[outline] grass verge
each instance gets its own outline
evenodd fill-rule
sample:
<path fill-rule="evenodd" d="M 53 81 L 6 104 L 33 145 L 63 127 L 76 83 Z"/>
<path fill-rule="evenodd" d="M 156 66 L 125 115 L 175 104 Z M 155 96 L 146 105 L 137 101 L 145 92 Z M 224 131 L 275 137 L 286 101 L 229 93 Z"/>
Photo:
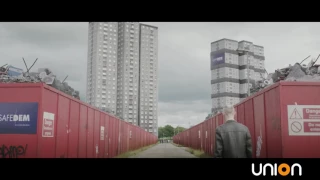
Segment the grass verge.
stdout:
<path fill-rule="evenodd" d="M 211 156 L 207 154 L 203 151 L 199 150 L 195 150 L 191 148 L 187 147 L 189 148 L 186 148 L 186 151 L 194 155 L 199 158 L 213 158 Z"/>
<path fill-rule="evenodd" d="M 137 155 L 137 154 L 146 150 L 156 145 L 157 144 L 159 144 L 157 143 L 155 144 L 154 144 L 147 146 L 141 148 L 136 150 L 126 152 L 115 157 L 116 158 L 128 158 L 128 157 Z"/>
<path fill-rule="evenodd" d="M 207 154 L 203 151 L 197 150 L 191 149 L 193 148 L 186 147 L 185 150 L 186 151 L 194 155 L 199 158 L 212 158 L 211 156 Z M 185 147 L 183 146 L 178 144 L 172 143 L 174 145 L 178 147 Z"/>
<path fill-rule="evenodd" d="M 184 147 L 184 146 L 177 144 L 176 144 L 172 142 L 170 143 L 177 147 Z"/>

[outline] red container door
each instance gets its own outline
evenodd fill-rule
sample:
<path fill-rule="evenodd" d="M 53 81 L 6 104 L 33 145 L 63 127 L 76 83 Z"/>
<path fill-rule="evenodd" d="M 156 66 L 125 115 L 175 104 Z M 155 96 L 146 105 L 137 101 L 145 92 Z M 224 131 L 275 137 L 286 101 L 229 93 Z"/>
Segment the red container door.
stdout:
<path fill-rule="evenodd" d="M 133 150 L 132 149 L 132 125 L 129 125 L 129 151 Z"/>
<path fill-rule="evenodd" d="M 135 128 L 132 124 L 130 128 L 131 130 L 131 137 L 130 141 L 131 151 L 135 149 Z"/>
<path fill-rule="evenodd" d="M 56 140 L 57 118 L 57 114 L 58 108 L 57 110 L 58 100 L 58 95 L 49 90 L 45 89 L 43 90 L 42 111 L 40 116 L 39 114 L 38 127 L 38 149 L 37 153 L 39 158 L 53 158 L 55 157 L 56 145 Z M 43 132 L 44 127 L 50 128 L 49 132 L 46 131 L 44 135 Z M 46 121 L 47 123 L 45 124 L 42 122 Z M 48 125 L 48 123 L 52 124 L 54 125 Z M 53 130 L 51 129 L 53 126 Z M 48 133 L 50 134 L 45 134 Z"/>
<path fill-rule="evenodd" d="M 218 124 L 221 125 L 224 123 L 224 119 L 222 114 L 219 114 L 218 117 Z"/>
<path fill-rule="evenodd" d="M 126 152 L 129 151 L 130 151 L 130 126 L 131 125 L 127 124 L 127 130 L 126 128 L 127 134 L 127 148 Z"/>
<path fill-rule="evenodd" d="M 109 129 L 110 125 L 110 117 L 107 113 L 105 116 L 105 147 L 104 156 L 105 158 L 109 158 L 110 156 L 110 150 L 109 152 L 110 148 L 109 150 L 110 146 L 110 127 Z"/>
<path fill-rule="evenodd" d="M 244 123 L 248 128 L 250 132 L 252 139 L 252 146 L 253 152 L 256 148 L 255 131 L 254 114 L 252 113 L 254 112 L 253 101 L 254 100 L 250 99 L 249 100 L 245 102 L 244 107 L 245 107 L 244 110 L 245 110 L 244 113 L 245 114 Z M 255 153 L 253 153 L 253 158 L 254 156 L 255 158 Z"/>
<path fill-rule="evenodd" d="M 209 142 L 210 136 L 209 131 L 210 133 L 209 126 L 209 120 L 207 120 L 205 124 L 207 125 L 205 125 L 206 131 L 206 137 L 205 141 L 206 147 L 206 154 L 209 154 L 210 148 L 209 149 L 210 145 Z"/>
<path fill-rule="evenodd" d="M 88 126 L 87 131 L 87 158 L 93 158 L 95 157 L 94 154 L 95 147 L 94 142 L 93 129 L 94 131 L 94 110 L 92 108 L 88 108 L 88 119 L 87 128 Z"/>
<path fill-rule="evenodd" d="M 211 146 L 211 140 L 210 142 L 211 138 L 211 131 L 210 133 L 211 128 L 210 127 L 211 119 L 210 119 L 208 120 L 207 121 L 207 126 L 206 124 L 207 130 L 207 139 L 206 140 L 207 144 L 206 142 L 207 146 L 207 154 L 210 154 L 211 152 L 210 148 Z"/>
<path fill-rule="evenodd" d="M 245 120 L 245 115 L 244 104 L 240 104 L 237 109 L 238 109 L 237 113 L 238 113 L 237 117 L 237 121 L 240 123 L 244 124 Z"/>
<path fill-rule="evenodd" d="M 121 136 L 122 152 L 121 153 L 127 152 L 126 151 L 126 143 L 127 145 L 126 132 L 127 124 L 124 122 L 122 122 L 122 127 Z"/>
<path fill-rule="evenodd" d="M 109 138 L 109 157 L 112 158 L 114 157 L 114 144 L 113 146 L 114 138 L 114 118 L 111 116 L 109 116 L 109 134 L 108 132 Z"/>
<path fill-rule="evenodd" d="M 209 140 L 209 155 L 213 156 L 212 155 L 212 147 L 213 141 L 212 124 L 213 118 L 210 118 L 209 123 L 209 134 L 208 132 Z"/>
<path fill-rule="evenodd" d="M 95 113 L 94 118 L 94 148 L 95 146 L 94 151 L 94 157 L 97 158 L 99 157 L 100 151 L 100 130 L 101 132 L 100 123 L 100 112 L 96 110 L 93 112 Z"/>
<path fill-rule="evenodd" d="M 201 125 L 200 123 L 197 127 L 198 131 L 198 135 L 197 148 L 199 150 L 201 150 L 201 140 L 202 136 L 201 133 L 202 133 L 201 129 Z"/>
<path fill-rule="evenodd" d="M 139 132 L 136 130 L 138 130 L 137 127 L 134 127 L 134 133 L 135 131 L 134 136 L 134 150 L 138 149 L 137 148 L 137 143 L 138 145 L 137 141 L 139 140 Z"/>
<path fill-rule="evenodd" d="M 285 142 L 282 139 L 283 137 L 280 130 L 288 129 L 288 126 L 281 126 L 281 113 L 280 99 L 293 92 L 292 88 L 280 97 L 280 89 L 279 91 L 280 86 L 279 86 L 266 92 L 265 93 L 265 120 L 266 132 L 267 138 L 262 139 L 262 143 L 266 142 L 267 148 L 267 158 L 288 158 L 283 156 L 283 147 L 287 147 L 281 142 Z M 308 149 L 308 153 L 305 150 L 306 147 L 311 147 L 304 143 L 308 141 L 301 140 L 302 144 L 299 143 L 302 148 L 301 151 L 302 154 L 308 154 L 308 155 L 304 155 L 299 157 L 318 157 L 316 156 L 307 156 L 313 151 Z M 293 99 L 300 104 L 302 99 L 303 101 L 306 98 L 300 96 L 301 91 L 298 91 L 294 97 L 295 98 L 290 98 L 289 103 L 293 101 Z M 296 146 L 297 140 L 296 138 L 293 142 L 294 145 L 293 150 L 290 148 L 289 152 L 296 152 L 298 148 Z M 319 88 L 315 93 L 310 94 L 316 94 L 319 92 Z M 308 142 L 313 145 L 311 141 Z M 309 148 L 314 150 L 316 148 Z M 302 94 L 308 94 L 307 92 Z M 316 99 L 313 96 L 312 99 Z M 285 104 L 283 101 L 281 104 Z M 302 98 L 300 100 L 297 98 Z M 315 141 L 319 143 L 320 141 Z M 284 114 L 286 112 L 282 112 Z M 320 101 L 315 101 L 318 102 Z M 290 156 L 293 157 L 295 156 Z"/>
<path fill-rule="evenodd" d="M 235 120 L 238 121 L 238 106 L 236 106 L 234 107 L 236 112 L 235 116 Z"/>
<path fill-rule="evenodd" d="M 212 151 L 211 154 L 213 156 L 214 156 L 215 146 L 215 136 L 216 132 L 215 134 L 216 130 L 216 117 L 214 117 L 213 116 L 211 125 L 212 131 L 212 136 L 211 143 L 212 141 L 211 150 Z"/>
<path fill-rule="evenodd" d="M 114 138 L 115 137 L 114 144 L 115 150 L 114 148 L 115 155 L 116 157 L 119 153 L 119 120 L 117 119 L 115 119 L 115 134 Z"/>
<path fill-rule="evenodd" d="M 215 117 L 214 130 L 214 134 L 216 135 L 216 130 L 219 125 L 219 116 L 217 116 Z M 214 149 L 213 149 L 215 152 L 215 145 L 216 137 L 215 135 L 214 138 Z"/>
<path fill-rule="evenodd" d="M 124 128 L 123 123 L 123 121 L 119 121 L 120 130 L 119 131 L 119 154 L 122 154 L 123 152 L 123 135 L 124 137 L 123 130 L 123 126 Z"/>
<path fill-rule="evenodd" d="M 81 158 L 86 158 L 87 156 L 87 114 L 88 110 L 87 106 L 83 105 L 80 105 L 80 118 L 79 135 L 79 140 L 78 157 Z"/>
<path fill-rule="evenodd" d="M 280 147 L 282 147 L 282 151 L 281 158 L 319 158 L 320 156 L 319 112 L 320 104 L 320 82 L 282 82 L 281 91 L 280 95 L 275 92 L 270 92 L 266 93 L 266 118 L 268 124 L 267 127 L 268 141 L 272 142 L 272 146 L 268 143 L 268 157 L 279 157 Z M 278 123 L 280 114 L 279 109 L 281 109 L 281 131 L 282 143 L 276 153 L 276 145 L 280 143 L 274 139 L 274 135 L 269 133 L 274 132 L 279 135 L 279 125 Z M 281 99 L 281 104 L 276 102 L 272 102 L 267 98 L 273 96 L 273 101 L 277 98 Z M 281 107 L 272 109 L 267 106 L 276 104 Z M 293 133 L 298 133 L 297 135 L 293 135 Z M 301 127 L 298 127 L 300 123 Z"/>
<path fill-rule="evenodd" d="M 253 149 L 253 153 L 257 154 L 255 156 L 255 157 L 260 158 L 267 158 L 267 150 L 266 146 L 267 146 L 265 142 L 266 142 L 265 123 L 265 118 L 264 99 L 264 94 L 262 94 L 254 98 L 253 103 L 254 108 L 255 126 L 255 131 L 254 135 L 256 140 L 257 141 L 252 143 L 256 143 L 256 149 Z"/>
<path fill-rule="evenodd" d="M 200 140 L 199 135 L 199 133 L 198 126 L 195 126 L 194 129 L 194 137 L 195 135 L 194 140 L 194 149 L 198 149 L 198 141 Z"/>
<path fill-rule="evenodd" d="M 80 113 L 80 107 L 79 103 L 75 102 L 76 101 L 71 101 L 70 106 L 70 114 L 69 127 L 68 152 L 68 158 L 77 158 L 78 156 L 79 135 L 79 131 Z"/>
<path fill-rule="evenodd" d="M 55 157 L 58 158 L 65 158 L 67 157 L 68 149 L 68 140 L 69 122 L 69 118 L 70 110 L 69 112 L 70 101 L 69 99 L 64 97 L 60 95 L 58 95 L 58 110 L 56 122 L 57 123 L 56 138 L 56 153 Z"/>
<path fill-rule="evenodd" d="M 203 124 L 202 122 L 200 126 L 201 128 L 201 150 L 205 152 L 205 138 L 206 140 L 205 133 L 205 122 L 203 122 Z"/>
<path fill-rule="evenodd" d="M 105 134 L 106 129 L 105 122 L 105 116 L 107 116 L 103 113 L 100 113 L 100 124 L 99 131 L 100 129 L 99 134 L 99 158 L 104 158 L 106 157 L 105 148 L 106 135 Z"/>
<path fill-rule="evenodd" d="M 127 122 L 125 127 L 124 131 L 125 130 L 126 137 L 126 141 L 125 144 L 126 142 L 125 147 L 126 147 L 125 152 L 129 151 L 129 125 Z"/>

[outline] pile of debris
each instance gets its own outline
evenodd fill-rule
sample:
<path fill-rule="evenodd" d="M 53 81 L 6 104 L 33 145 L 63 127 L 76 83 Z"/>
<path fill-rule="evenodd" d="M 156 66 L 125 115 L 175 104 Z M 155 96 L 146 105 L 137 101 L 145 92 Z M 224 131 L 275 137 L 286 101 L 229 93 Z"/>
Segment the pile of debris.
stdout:
<path fill-rule="evenodd" d="M 319 58 L 320 54 L 315 60 L 313 59 L 306 65 L 307 64 L 302 64 L 305 60 L 309 58 L 311 56 L 309 56 L 302 61 L 302 62 L 294 64 L 293 66 L 291 65 L 285 68 L 275 70 L 275 72 L 270 74 L 265 78 L 261 75 L 262 79 L 262 80 L 258 81 L 251 87 L 250 91 L 251 93 L 255 93 L 277 82 L 282 80 L 287 81 L 312 81 L 314 82 L 319 81 L 320 83 L 320 65 L 315 64 Z"/>
<path fill-rule="evenodd" d="M 61 81 L 57 79 L 55 75 L 47 68 L 40 68 L 39 67 L 38 72 L 29 72 L 38 59 L 36 59 L 32 66 L 28 68 L 24 59 L 22 60 L 24 61 L 27 71 L 23 73 L 23 70 L 12 66 L 7 66 L 7 64 L 0 67 L 0 83 L 37 83 L 42 82 L 69 95 L 74 97 L 75 98 L 80 100 L 79 91 L 76 91 L 65 82 L 68 76 L 61 82 Z"/>

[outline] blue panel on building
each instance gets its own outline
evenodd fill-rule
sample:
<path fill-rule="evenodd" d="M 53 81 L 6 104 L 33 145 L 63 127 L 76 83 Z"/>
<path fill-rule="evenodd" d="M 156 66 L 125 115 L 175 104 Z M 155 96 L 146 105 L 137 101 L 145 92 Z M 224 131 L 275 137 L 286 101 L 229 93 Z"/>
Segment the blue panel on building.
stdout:
<path fill-rule="evenodd" d="M 211 67 L 221 64 L 225 63 L 225 53 L 221 53 L 217 54 L 211 53 Z"/>

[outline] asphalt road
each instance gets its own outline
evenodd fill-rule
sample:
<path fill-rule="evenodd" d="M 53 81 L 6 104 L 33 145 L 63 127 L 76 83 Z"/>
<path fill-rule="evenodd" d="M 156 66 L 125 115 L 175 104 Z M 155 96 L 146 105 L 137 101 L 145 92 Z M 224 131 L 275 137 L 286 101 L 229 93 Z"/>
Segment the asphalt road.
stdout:
<path fill-rule="evenodd" d="M 161 143 L 163 144 L 158 144 L 136 155 L 129 158 L 197 158 L 197 157 L 186 151 L 183 148 L 172 145 L 174 144 L 168 143 Z"/>

